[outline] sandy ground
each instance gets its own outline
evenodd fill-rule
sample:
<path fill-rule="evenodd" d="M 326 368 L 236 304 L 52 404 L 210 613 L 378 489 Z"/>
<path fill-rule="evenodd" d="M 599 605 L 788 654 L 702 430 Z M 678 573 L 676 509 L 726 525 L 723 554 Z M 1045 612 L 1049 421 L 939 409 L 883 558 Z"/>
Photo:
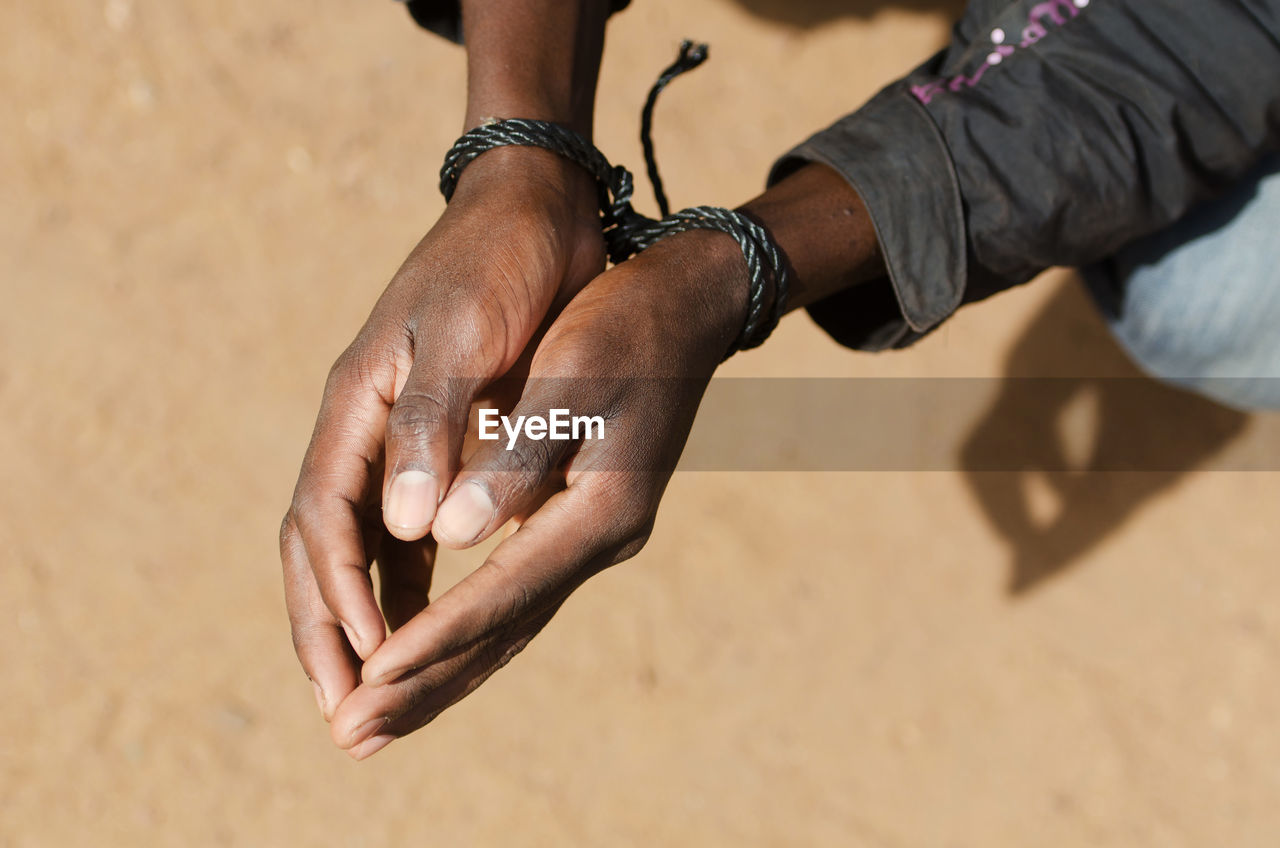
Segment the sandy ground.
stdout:
<path fill-rule="evenodd" d="M 0 317 L 0 615 L 9 636 L 0 642 L 0 845 L 405 845 L 1272 846 L 1280 833 L 1278 474 L 1212 470 L 1271 443 L 1276 423 L 1165 395 L 1152 416 L 1118 402 L 1091 378 L 1133 374 L 1067 275 L 1055 274 L 964 314 L 910 353 L 873 357 L 844 353 L 798 315 L 763 349 L 735 359 L 725 373 L 740 375 L 1072 377 L 1084 399 L 1050 422 L 1028 419 L 998 397 L 899 426 L 987 450 L 1032 441 L 1085 456 L 1174 431 L 1158 472 L 1064 474 L 965 472 L 961 452 L 945 471 L 902 473 L 680 473 L 672 483 L 652 542 L 639 558 L 589 583 L 519 660 L 431 727 L 359 766 L 332 747 L 289 645 L 274 542 L 327 370 L 402 257 L 441 210 L 434 173 L 461 120 L 462 53 L 414 30 L 392 2 L 47 2 L 6 4 L 0 36 L 0 268 L 7 296 Z M 775 154 L 857 104 L 941 43 L 958 4 L 639 0 L 612 26 L 598 140 L 618 161 L 638 162 L 637 109 L 652 76 L 686 33 L 712 41 L 713 62 L 674 87 L 661 108 L 659 138 L 674 203 L 735 203 L 755 192 Z M 441 564 L 446 586 L 479 561 L 471 554 Z M 834 80 L 820 91 L 797 85 L 806 68 Z"/>

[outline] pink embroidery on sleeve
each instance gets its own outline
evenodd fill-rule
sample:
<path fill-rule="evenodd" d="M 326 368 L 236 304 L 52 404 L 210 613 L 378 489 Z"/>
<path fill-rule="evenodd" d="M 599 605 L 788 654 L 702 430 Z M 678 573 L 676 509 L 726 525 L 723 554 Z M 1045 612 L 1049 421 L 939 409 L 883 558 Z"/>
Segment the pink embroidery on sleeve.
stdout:
<path fill-rule="evenodd" d="M 1017 47 L 1006 43 L 1008 36 L 1004 29 L 996 28 L 990 34 L 991 51 L 980 66 L 969 75 L 961 74 L 945 79 L 932 80 L 922 84 L 913 84 L 909 90 L 923 104 L 928 105 L 937 95 L 977 86 L 987 71 L 992 67 L 1000 64 L 1018 49 L 1026 49 L 1034 45 L 1047 36 L 1049 32 L 1046 21 L 1052 22 L 1054 28 L 1065 26 L 1079 15 L 1089 4 L 1091 0 L 1045 0 L 1031 7 L 1027 20 L 1027 26 L 1020 32 L 1021 39 Z"/>

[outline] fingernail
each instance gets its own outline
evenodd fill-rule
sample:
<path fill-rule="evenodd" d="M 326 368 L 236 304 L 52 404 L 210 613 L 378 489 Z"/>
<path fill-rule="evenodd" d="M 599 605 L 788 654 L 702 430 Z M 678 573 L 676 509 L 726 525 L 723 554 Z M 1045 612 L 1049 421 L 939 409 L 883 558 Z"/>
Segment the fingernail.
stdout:
<path fill-rule="evenodd" d="M 388 529 L 406 534 L 425 533 L 435 515 L 439 491 L 437 479 L 432 475 L 420 470 L 408 470 L 397 473 L 393 478 L 384 507 L 384 520 Z"/>
<path fill-rule="evenodd" d="M 351 744 L 348 748 L 353 748 L 366 741 L 388 723 L 388 718 L 384 716 L 367 721 L 361 725 L 350 735 Z"/>
<path fill-rule="evenodd" d="M 323 690 L 318 683 L 312 681 L 314 689 L 316 701 L 323 717 L 328 721 L 330 717 L 325 696 Z"/>
<path fill-rule="evenodd" d="M 471 543 L 484 529 L 494 517 L 494 506 L 489 496 L 478 483 L 465 483 L 448 496 L 440 508 L 433 529 L 437 539 L 460 545 Z"/>
<path fill-rule="evenodd" d="M 363 644 L 358 634 L 354 629 L 343 621 L 341 624 L 351 646 L 359 656 L 364 660 L 365 654 L 363 650 Z"/>
<path fill-rule="evenodd" d="M 388 734 L 381 734 L 373 737 L 355 746 L 348 750 L 348 754 L 353 758 L 358 761 L 368 758 L 385 747 L 398 737 Z"/>
<path fill-rule="evenodd" d="M 379 673 L 375 676 L 370 675 L 363 678 L 363 682 L 370 686 L 375 687 L 386 685 L 400 678 L 412 669 L 412 667 L 404 667 L 402 668 L 394 668 Z M 362 670 L 368 672 L 369 666 L 367 663 Z"/>

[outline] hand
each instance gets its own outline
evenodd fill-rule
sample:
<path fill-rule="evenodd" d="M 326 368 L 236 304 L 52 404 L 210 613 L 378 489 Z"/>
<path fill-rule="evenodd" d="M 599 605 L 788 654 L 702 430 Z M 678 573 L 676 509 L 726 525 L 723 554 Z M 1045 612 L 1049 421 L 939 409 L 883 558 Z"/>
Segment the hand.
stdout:
<path fill-rule="evenodd" d="M 401 627 L 365 660 L 362 684 L 340 705 L 331 723 L 334 741 L 360 759 L 423 725 L 478 686 L 531 640 L 572 592 L 590 576 L 639 552 L 649 535 L 660 498 L 685 441 L 706 384 L 742 326 L 747 303 L 745 267 L 737 245 L 725 235 L 703 231 L 676 235 L 591 282 L 566 308 L 537 347 L 523 394 L 510 416 L 547 414 L 550 409 L 570 409 L 573 415 L 605 417 L 603 439 L 578 442 L 522 439 L 508 452 L 505 440 L 484 442 L 456 477 L 435 521 L 433 535 L 451 547 L 468 547 L 486 538 L 509 519 L 527 512 L 562 469 L 565 485 L 494 551 L 483 565 Z"/>
<path fill-rule="evenodd" d="M 595 185 L 588 173 L 549 152 L 532 148 L 502 148 L 485 153 L 468 166 L 445 213 L 405 262 L 376 305 L 365 326 L 330 371 L 314 432 L 280 536 L 286 595 L 296 650 L 327 719 L 359 681 L 359 658 L 369 658 L 385 637 L 382 612 L 393 631 L 426 606 L 435 546 L 426 540 L 439 500 L 457 468 L 468 411 L 477 391 L 512 368 L 539 328 L 605 267 Z M 368 570 L 375 557 L 379 563 L 383 613 L 376 605 Z"/>

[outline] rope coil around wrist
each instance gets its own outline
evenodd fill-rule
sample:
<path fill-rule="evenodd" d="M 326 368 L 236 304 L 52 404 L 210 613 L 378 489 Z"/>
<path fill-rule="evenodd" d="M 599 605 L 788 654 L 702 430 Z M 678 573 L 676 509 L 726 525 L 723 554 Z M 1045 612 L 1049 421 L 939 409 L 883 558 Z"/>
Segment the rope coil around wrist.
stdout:
<path fill-rule="evenodd" d="M 700 65 L 707 57 L 707 45 L 683 41 L 676 61 L 664 71 L 650 91 L 642 115 L 641 137 L 648 174 L 663 218 L 657 221 L 634 210 L 631 201 L 634 190 L 634 176 L 625 167 L 613 165 L 595 146 L 573 130 L 551 122 L 518 118 L 488 121 L 464 134 L 447 153 L 440 175 L 440 189 L 447 202 L 452 197 L 463 169 L 478 156 L 493 148 L 512 145 L 541 147 L 556 153 L 586 169 L 596 180 L 599 188 L 602 228 L 610 261 L 617 265 L 670 235 L 697 229 L 717 230 L 731 236 L 738 243 L 747 266 L 749 281 L 748 311 L 743 328 L 725 356 L 761 345 L 775 328 L 785 308 L 789 279 L 784 258 L 766 229 L 741 213 L 721 207 L 695 206 L 671 214 L 656 163 L 651 135 L 653 110 L 659 93 L 677 76 Z"/>

